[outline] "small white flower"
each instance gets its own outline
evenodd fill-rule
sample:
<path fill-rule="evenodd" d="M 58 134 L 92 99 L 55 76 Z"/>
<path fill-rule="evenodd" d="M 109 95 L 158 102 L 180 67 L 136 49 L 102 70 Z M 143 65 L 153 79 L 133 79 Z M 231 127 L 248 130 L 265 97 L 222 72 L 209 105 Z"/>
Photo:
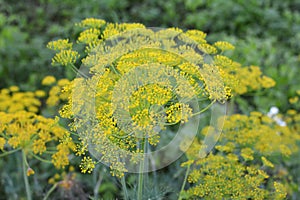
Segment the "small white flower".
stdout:
<path fill-rule="evenodd" d="M 279 109 L 277 107 L 273 106 L 270 108 L 270 110 L 267 115 L 270 117 L 272 117 L 278 114 L 279 113 Z"/>

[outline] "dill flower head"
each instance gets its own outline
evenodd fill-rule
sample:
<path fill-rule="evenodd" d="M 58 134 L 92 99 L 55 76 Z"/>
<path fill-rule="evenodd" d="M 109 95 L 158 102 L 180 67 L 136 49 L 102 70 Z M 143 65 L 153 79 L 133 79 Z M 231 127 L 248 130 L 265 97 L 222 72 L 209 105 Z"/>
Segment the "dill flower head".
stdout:
<path fill-rule="evenodd" d="M 41 105 L 40 97 L 44 95 L 40 93 L 42 92 L 25 92 L 19 91 L 19 87 L 15 86 L 12 86 L 8 89 L 1 89 L 0 92 L 0 111 L 11 113 L 19 112 L 20 111 L 25 110 L 31 112 L 37 113 L 38 112 Z"/>
<path fill-rule="evenodd" d="M 56 82 L 56 78 L 52 76 L 48 76 L 44 77 L 42 81 L 42 85 L 47 85 L 45 86 L 51 85 Z"/>
<path fill-rule="evenodd" d="M 297 143 L 300 139 L 291 120 L 289 126 L 279 126 L 276 121 L 259 112 L 252 112 L 250 116 L 237 114 L 227 117 L 224 122 L 223 132 L 214 151 L 204 158 L 199 155 L 199 150 L 204 144 L 196 139 L 186 153 L 188 161 L 182 164 L 182 168 L 188 166 L 192 169 L 190 172 L 187 180 L 191 183 L 191 187 L 182 194 L 189 198 L 222 199 L 248 198 L 259 199 L 269 198 L 276 199 L 284 199 L 287 195 L 287 188 L 292 187 L 286 180 L 289 174 L 280 172 L 279 168 L 282 167 L 277 163 L 284 163 L 287 157 L 299 151 Z M 207 127 L 202 130 L 203 135 L 208 131 L 206 130 L 213 127 Z M 184 140 L 181 145 L 184 146 Z M 276 181 L 273 180 L 276 176 Z"/>
<path fill-rule="evenodd" d="M 49 89 L 48 93 L 48 97 L 46 101 L 47 106 L 52 107 L 59 105 L 60 103 L 65 101 L 69 98 L 70 94 L 70 93 L 68 90 L 68 85 L 71 84 L 69 80 L 64 78 L 54 82 L 50 85 L 53 86 Z M 43 83 L 46 78 L 41 82 Z"/>
<path fill-rule="evenodd" d="M 60 168 L 65 166 L 69 164 L 68 154 L 73 147 L 73 143 L 71 142 L 67 144 L 60 144 L 56 146 L 66 133 L 66 131 L 64 128 L 60 127 L 57 121 L 53 119 L 44 117 L 31 112 L 23 111 L 19 111 L 14 113 L 10 113 L 0 112 L 0 125 L 1 129 L 0 140 L 0 150 L 4 150 L 6 143 L 8 149 L 19 149 L 24 151 L 26 155 L 32 157 L 39 158 L 41 160 L 47 159 L 51 160 L 55 167 Z M 38 156 L 44 156 L 48 148 L 53 148 L 53 147 L 57 149 L 52 156 L 41 159 Z M 28 169 L 27 174 L 30 175 L 34 173 L 33 169 Z"/>
<path fill-rule="evenodd" d="M 79 57 L 79 56 L 78 52 L 71 50 L 62 50 L 54 56 L 52 60 L 52 65 L 61 65 L 66 66 L 72 64 L 74 64 Z"/>
<path fill-rule="evenodd" d="M 127 23 L 115 24 L 92 18 L 76 24 L 84 28 L 76 42 L 86 44 L 86 55 L 81 61 L 82 65 L 78 72 L 78 76 L 63 90 L 70 91 L 70 98 L 60 111 L 61 116 L 75 120 L 70 127 L 80 133 L 81 146 L 88 150 L 100 161 L 109 165 L 113 173 L 129 171 L 125 166 L 134 165 L 131 170 L 135 171 L 138 164 L 147 159 L 147 151 L 163 149 L 161 139 L 169 140 L 172 147 L 166 147 L 164 151 L 172 149 L 177 152 L 175 156 L 165 163 L 169 163 L 177 159 L 180 153 L 179 142 L 181 137 L 186 137 L 190 139 L 197 133 L 197 127 L 191 124 L 199 123 L 196 116 L 208 109 L 215 102 L 223 103 L 235 93 L 238 87 L 237 71 L 241 69 L 241 65 L 220 54 L 235 47 L 229 43 L 220 41 L 212 45 L 205 40 L 206 34 L 198 30 L 192 30 L 184 31 L 178 28 L 160 29 L 155 28 L 151 29 L 137 23 Z M 53 63 L 64 65 L 76 70 L 75 64 L 80 54 L 72 49 L 61 49 L 53 58 Z M 182 126 L 191 126 L 190 135 L 182 131 L 169 137 L 167 133 L 174 129 L 180 130 Z M 68 40 L 61 40 L 56 43 L 50 43 L 48 47 L 56 49 L 63 44 L 68 44 Z M 89 166 L 95 166 L 82 164 L 82 172 L 90 172 Z M 271 82 L 261 77 L 266 87 L 270 87 Z M 77 155 L 85 155 L 79 147 Z M 53 93 L 57 93 L 58 89 L 53 88 Z M 82 163 L 88 162 L 86 157 Z M 191 140 L 185 144 L 190 145 Z M 145 171 L 151 170 L 149 166 Z"/>
<path fill-rule="evenodd" d="M 60 40 L 50 42 L 47 44 L 47 48 L 51 49 L 52 50 L 56 50 L 60 51 L 61 50 L 72 49 L 72 45 L 74 44 L 70 43 L 68 39 L 58 39 Z"/>

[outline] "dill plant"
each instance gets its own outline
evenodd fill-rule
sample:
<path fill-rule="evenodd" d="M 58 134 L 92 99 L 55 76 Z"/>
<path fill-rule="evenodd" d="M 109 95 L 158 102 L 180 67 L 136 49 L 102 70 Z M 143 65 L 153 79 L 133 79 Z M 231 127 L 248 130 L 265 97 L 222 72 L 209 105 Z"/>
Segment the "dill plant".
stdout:
<path fill-rule="evenodd" d="M 61 39 L 47 43 L 47 47 L 57 52 L 52 59 L 52 64 L 71 68 L 78 76 L 70 81 L 66 79 L 57 80 L 52 76 L 46 76 L 41 84 L 48 87 L 48 92 L 40 90 L 33 92 L 19 92 L 19 88 L 14 86 L 7 89 L 2 89 L 0 95 L 0 143 L 1 157 L 22 150 L 24 180 L 28 199 L 32 198 L 27 177 L 34 174 L 34 170 L 28 165 L 27 158 L 35 159 L 53 164 L 57 169 L 70 165 L 70 155 L 74 153 L 81 158 L 80 169 L 82 173 L 91 173 L 100 162 L 108 165 L 111 174 L 119 179 L 122 186 L 124 199 L 135 199 L 151 198 L 159 193 L 145 194 L 149 189 L 145 187 L 146 173 L 160 169 L 175 161 L 184 153 L 187 159 L 178 170 L 184 177 L 176 195 L 180 199 L 228 199 L 284 199 L 289 194 L 290 186 L 286 168 L 281 166 L 294 153 L 298 152 L 299 113 L 292 109 L 284 116 L 278 116 L 288 123 L 282 127 L 271 117 L 259 112 L 253 112 L 248 116 L 240 114 L 219 117 L 217 127 L 209 126 L 201 128 L 199 135 L 197 123 L 200 115 L 216 104 L 225 104 L 236 96 L 262 89 L 273 87 L 276 83 L 270 78 L 263 75 L 258 66 L 243 66 L 224 55 L 225 51 L 234 50 L 234 46 L 228 42 L 220 41 L 210 44 L 205 40 L 206 34 L 198 30 L 182 30 L 177 28 L 161 29 L 150 29 L 141 24 L 131 23 L 109 23 L 100 19 L 88 18 L 75 25 L 82 28 L 76 42 L 85 45 L 85 52 L 77 52 L 69 39 Z M 76 177 L 65 173 L 56 175 L 48 181 L 52 187 L 45 196 L 46 200 L 58 186 L 69 190 Z M 69 127 L 60 126 L 58 117 L 54 119 L 40 115 L 40 107 L 44 101 L 48 109 L 59 110 L 60 117 L 69 119 Z M 208 154 L 209 148 L 203 139 L 211 132 L 219 132 L 223 129 L 219 142 L 213 151 Z M 129 192 L 125 177 L 131 173 L 139 173 L 137 180 L 136 196 Z M 177 134 L 171 131 L 185 127 L 197 127 L 189 133 Z M 168 160 L 162 160 L 162 155 L 170 154 L 176 150 L 176 155 Z M 164 152 L 158 151 L 171 141 L 173 147 Z M 297 95 L 289 100 L 294 104 L 298 101 Z M 41 157 L 51 149 L 50 156 Z M 75 171 L 72 166 L 68 168 L 71 174 Z M 178 142 L 172 143 L 175 137 Z M 218 137 L 213 139 L 215 144 Z M 159 155 L 153 154 L 157 150 Z M 185 176 L 181 172 L 185 170 Z"/>

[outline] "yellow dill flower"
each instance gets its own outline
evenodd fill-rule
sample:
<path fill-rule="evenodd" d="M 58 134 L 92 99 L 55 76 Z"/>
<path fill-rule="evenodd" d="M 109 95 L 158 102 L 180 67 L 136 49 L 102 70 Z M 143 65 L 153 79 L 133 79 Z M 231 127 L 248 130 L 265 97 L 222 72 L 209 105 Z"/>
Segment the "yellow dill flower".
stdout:
<path fill-rule="evenodd" d="M 225 56 L 220 55 L 216 55 L 215 57 L 214 55 L 214 63 L 219 66 L 226 67 L 232 67 L 233 65 L 233 61 L 229 58 Z"/>
<path fill-rule="evenodd" d="M 41 104 L 40 100 L 39 100 L 33 92 L 25 92 L 17 91 L 19 92 L 5 93 L 1 92 L 0 95 L 0 111 L 6 111 L 4 112 L 14 113 L 23 110 L 25 110 L 33 112 L 38 112 L 39 109 L 38 108 Z"/>
<path fill-rule="evenodd" d="M 47 49 L 48 48 L 52 50 L 56 50 L 58 51 L 72 49 L 73 44 L 68 41 L 70 40 L 66 39 L 60 39 L 58 40 L 49 42 L 47 45 Z"/>
<path fill-rule="evenodd" d="M 56 82 L 56 78 L 53 76 L 47 76 L 45 77 L 44 77 L 42 81 L 42 85 L 48 85 L 46 86 L 54 84 Z"/>
<path fill-rule="evenodd" d="M 234 148 L 235 150 L 235 144 L 233 142 L 229 142 L 224 145 L 219 145 L 215 146 L 216 149 L 222 152 L 224 152 L 228 153 L 233 152 Z"/>
<path fill-rule="evenodd" d="M 53 85 L 51 89 L 49 91 L 49 95 L 46 101 L 46 104 L 49 106 L 56 106 L 63 101 L 67 100 L 69 98 L 70 94 L 70 87 L 67 87 L 72 83 L 67 79 L 61 79 L 59 80 L 58 80 L 56 85 Z"/>
<path fill-rule="evenodd" d="M 293 109 L 289 109 L 287 112 L 288 115 L 296 115 L 297 113 L 297 111 Z"/>
<path fill-rule="evenodd" d="M 65 79 L 62 79 L 58 80 L 57 84 L 58 86 L 63 87 L 69 84 L 71 82 L 69 80 L 64 78 Z"/>
<path fill-rule="evenodd" d="M 213 44 L 213 45 L 222 51 L 230 50 L 234 50 L 235 48 L 233 45 L 228 42 L 224 41 L 218 41 Z"/>
<path fill-rule="evenodd" d="M 217 49 L 213 46 L 209 44 L 205 44 L 207 43 L 203 44 L 199 44 L 198 47 L 200 50 L 207 54 L 213 54 L 217 53 Z"/>
<path fill-rule="evenodd" d="M 217 155 L 209 154 L 207 157 L 200 159 L 196 162 L 195 168 L 190 172 L 187 180 L 191 183 L 191 187 L 185 191 L 187 195 L 191 198 L 218 199 L 248 199 L 246 198 L 260 199 L 267 198 L 270 193 L 267 189 L 261 188 L 261 184 L 262 184 L 268 179 L 267 175 L 263 171 L 251 166 L 251 167 L 246 166 L 238 162 L 238 160 L 229 158 L 223 155 Z"/>
<path fill-rule="evenodd" d="M 71 165 L 70 167 L 69 165 L 69 170 L 70 172 L 74 172 L 75 171 L 75 167 Z"/>
<path fill-rule="evenodd" d="M 29 112 L 37 113 L 39 110 L 39 108 L 35 106 L 29 106 L 28 109 Z"/>
<path fill-rule="evenodd" d="M 29 167 L 27 170 L 27 176 L 30 176 L 36 173 L 35 172 L 32 168 Z"/>
<path fill-rule="evenodd" d="M 36 92 L 35 90 L 35 96 L 38 97 L 45 97 L 46 95 L 45 91 L 41 90 L 37 90 Z"/>
<path fill-rule="evenodd" d="M 254 151 L 252 149 L 248 148 L 243 148 L 241 151 L 241 156 L 246 160 L 253 160 L 254 159 L 253 155 Z"/>
<path fill-rule="evenodd" d="M 187 30 L 185 33 L 187 36 L 198 43 L 207 43 L 205 39 L 206 37 L 206 33 L 203 32 L 199 30 Z"/>
<path fill-rule="evenodd" d="M 53 180 L 57 180 L 61 179 L 61 175 L 57 173 L 56 173 L 53 178 L 55 179 Z"/>
<path fill-rule="evenodd" d="M 285 199 L 287 195 L 287 191 L 283 184 L 278 182 L 274 182 L 275 193 L 276 191 L 274 199 L 278 200 L 279 199 Z"/>
<path fill-rule="evenodd" d="M 88 29 L 80 33 L 80 34 L 77 41 L 80 43 L 84 43 L 88 44 L 96 41 L 99 40 L 100 30 L 93 28 L 89 28 L 91 29 Z"/>
<path fill-rule="evenodd" d="M 273 168 L 274 168 L 274 167 L 273 163 L 268 160 L 263 156 L 262 155 L 261 159 L 263 163 L 263 165 Z"/>
<path fill-rule="evenodd" d="M 11 92 L 15 92 L 19 91 L 19 87 L 17 86 L 13 86 L 9 87 L 9 89 Z"/>
<path fill-rule="evenodd" d="M 59 144 L 57 147 L 58 151 L 52 155 L 52 161 L 51 161 L 56 168 L 61 169 L 59 168 L 63 168 L 68 165 L 69 165 L 69 160 L 68 156 L 70 152 L 68 146 L 63 144 Z"/>
<path fill-rule="evenodd" d="M 93 18 L 88 18 L 81 21 L 82 22 L 75 24 L 78 26 L 85 27 L 90 28 L 88 27 L 95 28 L 100 28 L 104 25 L 106 24 L 105 20 Z"/>
<path fill-rule="evenodd" d="M 139 28 L 144 28 L 146 27 L 142 24 L 136 23 L 122 23 L 120 24 L 108 23 L 105 28 L 103 32 L 103 39 L 106 39 L 110 37 L 126 31 Z"/>
<path fill-rule="evenodd" d="M 90 128 L 85 126 L 91 122 L 96 121 L 95 129 L 85 132 L 80 136 L 82 143 L 77 148 L 77 155 L 84 155 L 91 138 L 97 148 L 97 154 L 104 155 L 103 162 L 110 163 L 112 175 L 122 176 L 126 169 L 125 164 L 119 161 L 126 157 L 138 164 L 140 158 L 137 154 L 142 151 L 140 145 L 145 141 L 144 137 L 148 136 L 148 142 L 153 148 L 160 140 L 159 130 L 165 130 L 179 122 L 186 123 L 191 116 L 198 114 L 187 101 L 195 97 L 205 100 L 205 106 L 210 101 L 218 101 L 223 103 L 233 95 L 274 86 L 272 79 L 263 76 L 259 68 L 255 66 L 244 67 L 230 59 L 217 53 L 221 51 L 235 49 L 230 43 L 219 41 L 210 46 L 205 39 L 206 34 L 197 30 L 189 30 L 185 32 L 176 28 L 154 31 L 141 24 L 114 24 L 92 18 L 81 21 L 78 25 L 86 28 L 79 34 L 78 41 L 86 44 L 87 56 L 82 59 L 82 63 L 89 68 L 89 78 L 77 78 L 70 84 L 66 86 L 59 83 L 49 90 L 48 104 L 57 105 L 63 100 L 69 101 L 59 111 L 62 116 L 73 120 L 69 127 L 73 130 L 85 130 Z M 255 158 L 254 151 L 263 154 L 278 152 L 270 143 L 276 144 L 284 137 L 277 136 L 271 127 L 276 126 L 271 118 L 267 123 L 263 116 L 253 115 L 249 116 L 241 116 L 235 115 L 225 122 L 225 130 L 230 133 L 226 138 L 228 142 L 217 147 L 220 154 L 228 154 L 226 161 L 234 163 L 244 159 L 251 161 Z M 73 63 L 77 60 L 68 58 L 73 56 L 78 57 L 78 55 L 65 55 L 61 52 L 53 58 L 55 62 L 63 64 Z M 249 185 L 260 171 L 256 171 L 244 180 Z M 227 169 L 247 176 L 242 171 L 243 166 L 238 165 L 238 169 Z M 214 54 L 209 64 L 205 63 L 207 58 L 205 54 Z M 115 155 L 119 148 L 126 151 L 126 155 Z M 92 162 L 89 157 L 85 157 L 82 164 Z M 218 171 L 222 164 L 216 162 L 215 171 Z M 247 124 L 252 121 L 253 130 L 249 130 Z M 269 143 L 267 140 L 267 134 L 274 136 Z M 140 72 L 129 78 L 125 78 L 133 72 Z M 95 106 L 90 105 L 89 99 L 95 100 Z M 238 125 L 237 133 L 233 132 L 235 123 Z M 284 138 L 284 145 L 293 143 Z M 251 193 L 255 199 L 256 185 Z M 256 194 L 264 196 L 264 191 L 262 190 Z M 296 148 L 293 144 L 290 151 L 294 152 Z M 282 130 L 291 135 L 289 130 Z M 73 116 L 84 115 L 78 118 Z M 185 42 L 189 45 L 181 45 Z M 181 98 L 185 102 L 179 102 Z M 197 191 L 202 189 L 198 186 Z M 145 81 L 148 77 L 150 81 Z"/>
<path fill-rule="evenodd" d="M 4 151 L 2 150 L 4 150 L 4 146 L 6 143 L 6 142 L 5 138 L 1 137 L 0 138 L 0 150 Z M 1 131 L 1 127 L 0 130 L 1 133 L 3 130 Z M 2 128 L 3 129 L 5 127 Z"/>
<path fill-rule="evenodd" d="M 59 168 L 68 165 L 69 161 L 68 158 L 69 150 L 73 148 L 74 144 L 71 140 L 67 145 L 58 144 L 58 141 L 63 138 L 65 131 L 62 127 L 59 126 L 58 121 L 50 118 L 46 118 L 42 116 L 29 112 L 23 111 L 12 113 L 6 113 L 0 112 L 0 127 L 5 127 L 2 128 L 2 132 L 7 140 L 7 144 L 11 147 L 15 149 L 20 148 L 25 151 L 30 157 L 34 156 L 43 155 L 48 148 L 57 149 L 57 150 L 52 156 L 52 161 L 55 166 Z M 51 158 L 46 153 L 47 158 L 42 158 L 47 160 Z M 2 138 L 0 136 L 0 141 L 3 142 Z"/>
<path fill-rule="evenodd" d="M 0 91 L 1 96 L 2 95 L 6 95 L 10 93 L 10 90 L 6 88 L 2 89 Z"/>
<path fill-rule="evenodd" d="M 279 147 L 280 150 L 282 154 L 288 157 L 289 156 L 293 153 L 292 152 L 291 150 L 287 145 L 281 144 Z"/>
<path fill-rule="evenodd" d="M 275 86 L 276 82 L 271 78 L 266 76 L 262 76 L 262 78 L 260 80 L 261 84 L 263 88 L 270 88 Z"/>
<path fill-rule="evenodd" d="M 194 162 L 194 160 L 189 160 L 185 162 L 180 165 L 182 167 L 186 167 L 192 165 Z"/>
<path fill-rule="evenodd" d="M 166 112 L 167 116 L 167 119 L 169 123 L 176 123 L 180 121 L 183 123 L 188 121 L 188 118 L 192 116 L 192 110 L 189 106 L 185 104 L 175 103 L 175 104 L 170 106 Z"/>
<path fill-rule="evenodd" d="M 95 164 L 96 162 L 94 161 L 89 157 L 84 156 L 82 160 L 81 159 L 81 164 L 79 166 L 80 168 L 82 173 L 91 173 L 94 168 L 95 168 Z"/>
<path fill-rule="evenodd" d="M 66 66 L 70 64 L 74 64 L 79 57 L 79 53 L 75 51 L 71 50 L 62 50 L 56 54 L 55 55 L 52 60 L 52 65 L 61 65 Z"/>
<path fill-rule="evenodd" d="M 45 141 L 41 139 L 37 139 L 39 140 L 35 140 L 33 143 L 33 145 L 32 149 L 35 154 L 41 154 L 46 151 L 46 148 Z"/>
<path fill-rule="evenodd" d="M 58 105 L 59 101 L 59 97 L 55 96 L 53 96 L 49 97 L 46 101 L 46 104 L 49 106 L 54 106 Z"/>
<path fill-rule="evenodd" d="M 219 67 L 214 65 L 204 64 L 200 71 L 205 83 L 205 89 L 210 100 L 217 100 L 221 102 L 222 102 L 227 99 L 225 87 L 225 85 L 222 79 L 221 75 L 219 71 Z"/>
<path fill-rule="evenodd" d="M 132 119 L 139 127 L 146 128 L 149 124 L 150 126 L 151 121 L 150 120 L 148 109 L 143 109 L 142 111 L 138 111 L 137 114 L 132 117 Z"/>
<path fill-rule="evenodd" d="M 262 76 L 262 73 L 259 67 L 255 66 L 248 66 L 250 67 L 246 67 L 238 68 L 236 69 L 236 73 L 238 80 L 238 85 L 235 85 L 237 86 L 233 88 L 234 93 L 241 94 L 247 93 L 247 92 L 260 89 L 263 88 L 269 88 L 274 86 L 275 85 L 275 81 L 271 78 L 266 76 Z"/>
<path fill-rule="evenodd" d="M 299 101 L 299 97 L 298 96 L 294 96 L 296 97 L 289 98 L 289 103 L 294 104 L 295 104 Z"/>

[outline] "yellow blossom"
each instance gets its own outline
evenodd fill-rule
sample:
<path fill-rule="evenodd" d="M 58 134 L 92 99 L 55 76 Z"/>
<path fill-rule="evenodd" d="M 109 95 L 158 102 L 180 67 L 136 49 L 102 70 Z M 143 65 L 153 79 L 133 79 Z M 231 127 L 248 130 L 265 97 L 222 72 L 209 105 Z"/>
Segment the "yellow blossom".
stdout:
<path fill-rule="evenodd" d="M 93 161 L 90 157 L 86 157 L 86 155 L 82 160 L 80 165 L 79 166 L 81 170 L 82 173 L 87 173 L 85 172 L 91 173 L 92 171 L 95 167 L 95 161 Z"/>
<path fill-rule="evenodd" d="M 92 18 L 88 18 L 83 20 L 79 23 L 75 25 L 77 25 L 83 27 L 101 28 L 102 26 L 106 24 L 106 22 L 105 21 L 101 19 Z"/>
<path fill-rule="evenodd" d="M 286 189 L 283 184 L 278 182 L 274 182 L 274 187 L 276 192 L 275 194 L 275 198 L 273 199 L 282 199 L 286 198 L 287 193 Z"/>
<path fill-rule="evenodd" d="M 35 172 L 32 168 L 29 167 L 27 170 L 27 176 L 30 176 L 36 173 Z"/>
<path fill-rule="evenodd" d="M 15 92 L 19 91 L 19 87 L 17 86 L 13 86 L 9 87 L 9 89 L 11 92 Z"/>
<path fill-rule="evenodd" d="M 51 85 L 56 82 L 56 78 L 53 76 L 48 76 L 44 77 L 42 81 L 42 85 Z"/>
<path fill-rule="evenodd" d="M 268 160 L 263 156 L 262 155 L 261 159 L 264 165 L 272 168 L 274 167 L 273 163 Z"/>
<path fill-rule="evenodd" d="M 228 50 L 234 50 L 235 47 L 231 44 L 229 42 L 221 41 L 217 41 L 219 42 L 215 42 L 213 45 L 217 47 L 219 49 L 223 51 Z"/>
<path fill-rule="evenodd" d="M 0 150 L 2 150 L 3 152 L 4 148 L 5 143 L 6 145 L 6 140 L 2 137 L 0 137 Z M 0 130 L 0 132 L 1 132 L 1 131 Z"/>
<path fill-rule="evenodd" d="M 74 64 L 79 57 L 79 53 L 75 51 L 71 50 L 62 50 L 56 54 L 55 55 L 52 60 L 52 65 L 61 65 L 66 66 L 70 64 Z"/>
<path fill-rule="evenodd" d="M 67 39 L 60 39 L 58 40 L 49 42 L 47 45 L 47 48 L 54 50 L 60 50 L 58 51 L 63 50 L 72 49 L 72 45 L 74 44 L 68 42 L 70 41 Z"/>

